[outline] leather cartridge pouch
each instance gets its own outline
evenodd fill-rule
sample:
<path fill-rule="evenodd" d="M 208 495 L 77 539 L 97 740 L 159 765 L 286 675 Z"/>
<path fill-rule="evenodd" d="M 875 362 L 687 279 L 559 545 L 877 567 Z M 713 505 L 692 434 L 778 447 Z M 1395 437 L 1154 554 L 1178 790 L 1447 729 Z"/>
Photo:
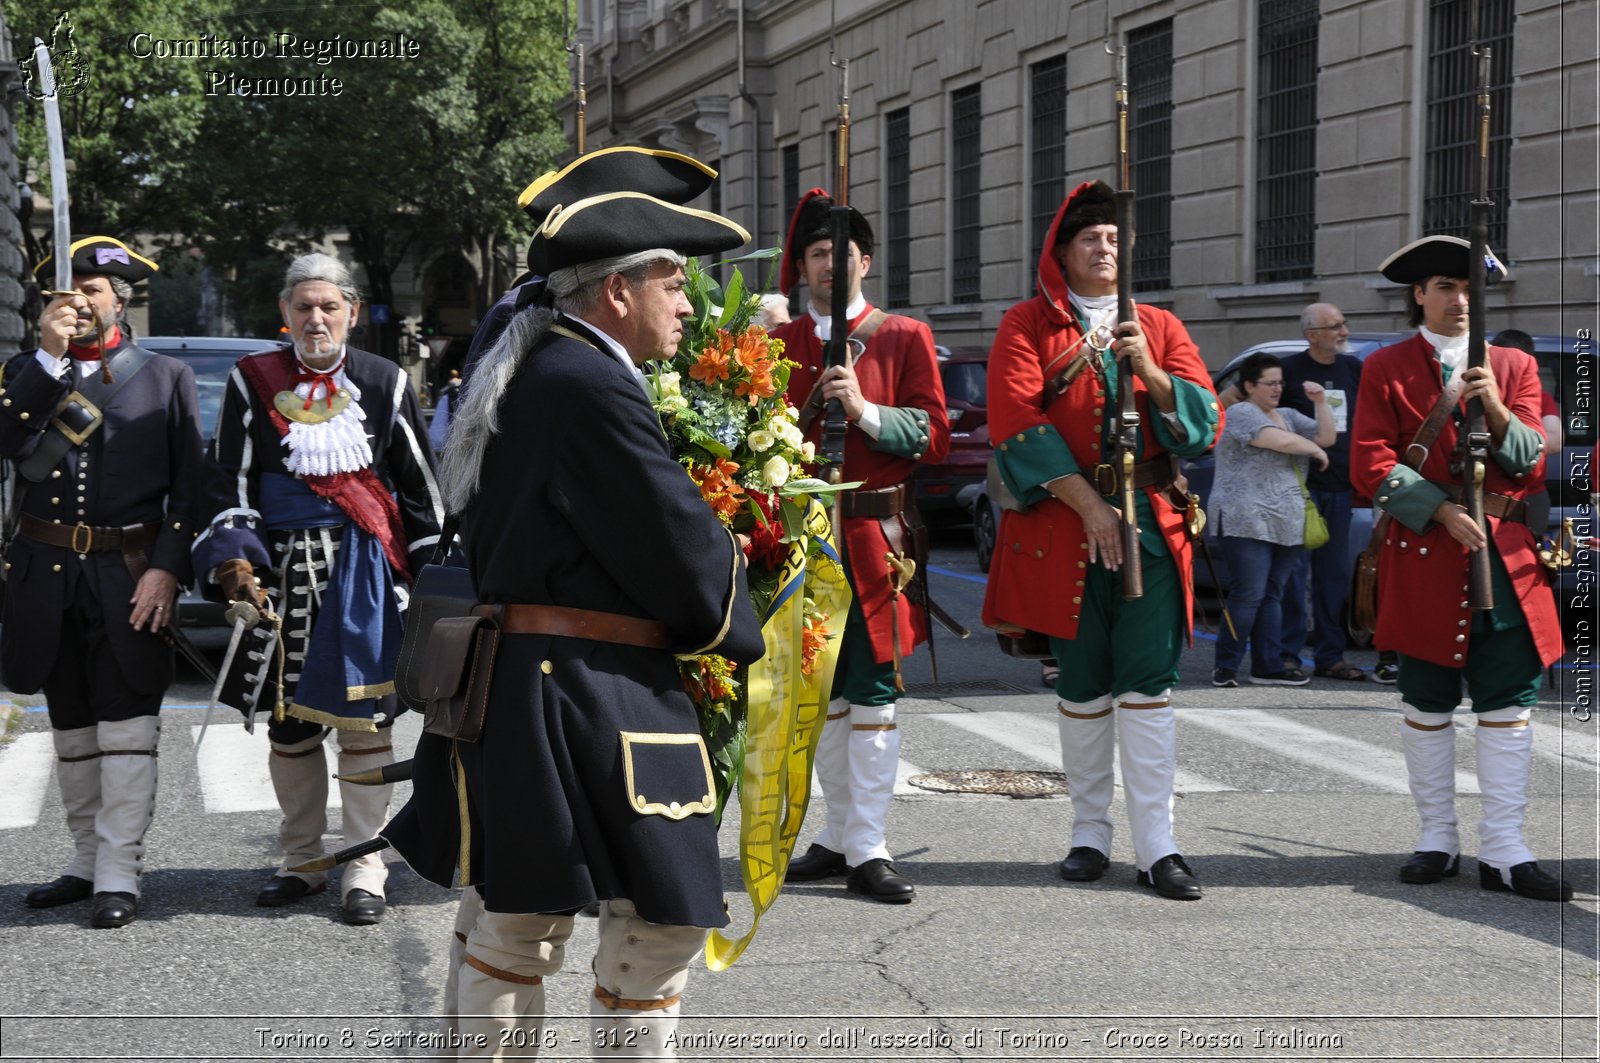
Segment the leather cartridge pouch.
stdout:
<path fill-rule="evenodd" d="M 396 674 L 396 692 L 400 701 L 414 711 L 427 713 L 429 700 L 422 692 L 422 675 L 428 656 L 427 651 L 433 629 L 441 619 L 465 617 L 475 609 L 477 601 L 469 570 L 464 567 L 430 564 L 423 566 L 412 589 L 405 622 Z"/>
<path fill-rule="evenodd" d="M 424 701 L 424 731 L 454 740 L 474 742 L 482 736 L 494 663 L 501 632 L 497 616 L 492 613 L 439 618 L 433 624 L 427 642 L 418 686 Z"/>

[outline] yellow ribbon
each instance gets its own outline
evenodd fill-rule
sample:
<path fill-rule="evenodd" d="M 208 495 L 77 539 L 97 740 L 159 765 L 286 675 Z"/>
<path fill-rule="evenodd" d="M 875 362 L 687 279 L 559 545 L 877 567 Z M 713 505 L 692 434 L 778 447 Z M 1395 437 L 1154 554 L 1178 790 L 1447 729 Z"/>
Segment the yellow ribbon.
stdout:
<path fill-rule="evenodd" d="M 809 499 L 805 523 L 806 535 L 792 543 L 773 600 L 779 603 L 762 626 L 767 654 L 747 671 L 747 737 L 739 794 L 741 814 L 740 857 L 744 886 L 754 908 L 750 926 L 737 939 L 713 929 L 706 944 L 706 965 L 711 971 L 725 970 L 737 961 L 756 934 L 761 919 L 777 899 L 809 803 L 812 766 L 838 658 L 841 632 L 852 600 L 824 508 L 814 499 Z M 811 676 L 801 672 L 805 598 L 830 617 L 835 634 L 818 654 Z M 826 545 L 831 557 L 807 560 L 814 539 Z"/>

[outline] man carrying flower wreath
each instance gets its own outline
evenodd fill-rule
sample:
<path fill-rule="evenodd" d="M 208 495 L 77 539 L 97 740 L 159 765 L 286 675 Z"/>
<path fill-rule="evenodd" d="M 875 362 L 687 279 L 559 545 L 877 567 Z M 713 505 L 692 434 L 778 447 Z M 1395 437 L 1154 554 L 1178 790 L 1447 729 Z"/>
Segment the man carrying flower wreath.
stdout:
<path fill-rule="evenodd" d="M 687 966 L 706 941 L 707 929 L 727 924 L 716 835 L 714 782 L 695 707 L 683 687 L 676 655 L 715 653 L 740 664 L 761 658 L 765 643 L 749 599 L 741 544 L 713 513 L 674 457 L 647 396 L 639 365 L 675 351 L 689 312 L 680 252 L 709 253 L 739 246 L 749 235 L 719 216 L 681 206 L 688 160 L 668 152 L 594 153 L 536 182 L 526 195 L 550 205 L 529 249 L 529 269 L 546 280 L 472 370 L 442 461 L 440 480 L 450 511 L 462 515 L 467 560 L 476 594 L 499 624 L 498 650 L 472 663 L 490 673 L 480 735 L 425 732 L 416 750 L 413 798 L 383 833 L 419 874 L 440 885 L 465 884 L 448 1008 L 464 1041 L 486 1042 L 482 1055 L 555 1046 L 545 1031 L 542 979 L 560 970 L 575 913 L 593 900 L 602 902 L 591 1006 L 593 1054 L 670 1056 Z M 595 186 L 599 172 L 616 176 L 614 191 Z"/>
<path fill-rule="evenodd" d="M 865 344 L 852 365 L 825 367 L 822 347 L 830 335 L 834 283 L 828 195 L 816 188 L 805 195 L 792 216 L 780 273 L 780 290 L 786 293 L 802 278 L 809 291 L 808 314 L 773 331 L 794 363 L 787 394 L 803 420 L 829 400 L 838 400 L 847 419 L 842 472 L 844 481 L 862 481 L 861 487 L 842 496 L 840 541 L 854 598 L 845 629 L 828 714 L 815 756 L 815 769 L 827 806 L 825 826 L 805 855 L 789 864 L 787 881 L 810 881 L 846 873 L 848 889 L 885 903 L 909 903 L 915 887 L 890 861 L 885 825 L 897 770 L 899 742 L 894 705 L 903 692 L 898 663 L 929 637 L 926 614 L 902 590 L 887 556 L 911 557 L 920 521 L 911 502 L 909 481 L 918 462 L 940 462 L 950 447 L 946 405 L 931 332 L 926 323 L 873 308 L 861 295 L 861 283 L 870 268 L 874 234 L 865 218 L 852 208 L 847 305 L 852 338 Z M 813 415 L 807 436 L 817 437 L 824 417 Z"/>

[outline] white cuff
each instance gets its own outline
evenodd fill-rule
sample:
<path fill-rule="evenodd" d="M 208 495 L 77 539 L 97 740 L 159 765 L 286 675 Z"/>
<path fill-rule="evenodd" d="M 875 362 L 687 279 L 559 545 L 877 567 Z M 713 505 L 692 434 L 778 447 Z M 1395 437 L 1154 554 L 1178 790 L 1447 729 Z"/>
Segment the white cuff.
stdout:
<path fill-rule="evenodd" d="M 69 366 L 71 360 L 67 358 L 57 358 L 51 355 L 41 347 L 36 350 L 35 355 L 36 359 L 42 367 L 56 379 L 61 379 Z"/>
<path fill-rule="evenodd" d="M 881 415 L 877 404 L 867 402 L 861 415 L 856 422 L 859 428 L 873 440 L 879 439 L 882 429 Z"/>

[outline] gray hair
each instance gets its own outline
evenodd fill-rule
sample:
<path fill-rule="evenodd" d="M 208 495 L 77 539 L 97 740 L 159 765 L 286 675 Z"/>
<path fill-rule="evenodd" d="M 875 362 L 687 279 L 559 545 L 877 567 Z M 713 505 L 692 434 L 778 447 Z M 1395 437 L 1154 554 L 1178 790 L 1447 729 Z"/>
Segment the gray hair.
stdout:
<path fill-rule="evenodd" d="M 1321 311 L 1331 311 L 1337 314 L 1338 308 L 1332 304 L 1320 302 L 1307 305 L 1301 312 L 1299 322 L 1301 331 L 1306 332 L 1316 327 L 1315 322 Z"/>
<path fill-rule="evenodd" d="M 528 354 L 554 323 L 558 312 L 579 316 L 595 309 L 606 278 L 620 273 L 634 289 L 642 286 L 653 266 L 664 261 L 680 267 L 686 259 L 670 249 L 653 249 L 552 270 L 545 283 L 553 306 L 534 305 L 517 313 L 477 364 L 462 391 L 459 409 L 453 408 L 447 440 L 440 459 L 438 481 L 449 513 L 462 513 L 478 490 L 485 455 L 492 438 L 499 433 L 503 401 Z"/>
<path fill-rule="evenodd" d="M 107 275 L 106 278 L 115 297 L 122 304 L 122 312 L 118 315 L 119 319 L 125 316 L 126 310 L 133 297 L 133 288 L 131 283 L 122 277 Z"/>
<path fill-rule="evenodd" d="M 347 301 L 354 303 L 360 299 L 360 293 L 348 268 L 338 259 L 323 253 L 312 253 L 293 259 L 286 272 L 284 286 L 280 293 L 280 301 L 286 302 L 291 299 L 294 289 L 298 284 L 313 281 L 326 282 L 338 288 Z"/>

